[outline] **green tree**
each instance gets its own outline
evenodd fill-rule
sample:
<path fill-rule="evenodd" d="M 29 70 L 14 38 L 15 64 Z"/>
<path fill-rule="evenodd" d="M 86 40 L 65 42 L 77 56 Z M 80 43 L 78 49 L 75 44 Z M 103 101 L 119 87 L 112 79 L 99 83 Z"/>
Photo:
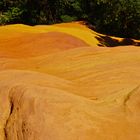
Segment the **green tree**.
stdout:
<path fill-rule="evenodd" d="M 122 37 L 133 38 L 140 38 L 140 1 L 138 0 L 40 0 L 42 1 L 36 0 L 1 0 L 0 3 L 0 24 L 22 23 L 25 24 L 33 25 L 40 24 L 51 24 L 63 22 L 67 22 L 79 20 L 83 20 L 87 21 L 94 26 L 94 30 L 95 29 L 99 32 L 104 33 L 109 35 L 113 35 Z"/>

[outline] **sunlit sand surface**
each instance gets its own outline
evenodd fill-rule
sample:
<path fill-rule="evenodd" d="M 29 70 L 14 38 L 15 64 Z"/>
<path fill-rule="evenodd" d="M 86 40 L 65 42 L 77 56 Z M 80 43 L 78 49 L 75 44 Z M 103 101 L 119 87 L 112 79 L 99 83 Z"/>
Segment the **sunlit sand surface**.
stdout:
<path fill-rule="evenodd" d="M 101 40 L 98 39 L 99 36 L 106 36 L 95 32 L 78 22 L 74 23 L 75 22 L 52 25 L 40 25 L 32 27 L 18 24 L 16 25 L 1 26 L 0 29 L 0 140 L 140 140 L 140 48 L 136 45 L 132 45 L 113 47 L 106 47 L 106 42 L 102 42 L 103 46 L 99 46 Z M 110 37 L 112 39 L 116 39 L 118 42 L 123 40 L 122 38 Z"/>

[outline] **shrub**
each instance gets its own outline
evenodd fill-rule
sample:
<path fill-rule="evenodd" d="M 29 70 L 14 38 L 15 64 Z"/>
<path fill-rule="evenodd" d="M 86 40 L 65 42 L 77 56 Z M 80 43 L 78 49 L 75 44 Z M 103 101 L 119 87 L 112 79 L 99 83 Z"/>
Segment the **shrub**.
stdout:
<path fill-rule="evenodd" d="M 16 23 L 20 21 L 21 19 L 21 18 L 23 11 L 20 9 L 16 7 L 12 7 L 7 10 L 7 11 L 0 14 L 0 24 L 4 25 L 5 24 L 12 23 Z"/>

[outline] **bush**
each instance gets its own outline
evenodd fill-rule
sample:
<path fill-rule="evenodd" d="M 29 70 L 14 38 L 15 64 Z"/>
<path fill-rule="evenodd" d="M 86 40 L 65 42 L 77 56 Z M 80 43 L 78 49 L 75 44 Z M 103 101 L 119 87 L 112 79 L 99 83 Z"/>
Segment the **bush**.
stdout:
<path fill-rule="evenodd" d="M 62 21 L 65 22 L 69 22 L 77 20 L 77 17 L 66 15 L 62 15 L 61 18 Z"/>
<path fill-rule="evenodd" d="M 23 10 L 20 9 L 16 7 L 11 7 L 9 10 L 0 14 L 0 24 L 5 25 L 3 24 L 16 23 L 21 21 L 21 15 L 22 17 Z"/>

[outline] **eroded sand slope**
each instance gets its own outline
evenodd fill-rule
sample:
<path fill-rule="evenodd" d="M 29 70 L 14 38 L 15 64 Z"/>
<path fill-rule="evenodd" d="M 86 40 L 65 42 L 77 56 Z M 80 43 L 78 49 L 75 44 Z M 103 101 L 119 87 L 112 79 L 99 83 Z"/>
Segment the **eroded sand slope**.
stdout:
<path fill-rule="evenodd" d="M 101 47 L 98 46 L 99 42 L 96 38 L 99 34 L 78 23 L 69 23 L 49 26 L 39 26 L 31 27 L 23 25 L 12 25 L 0 27 L 0 140 L 140 140 L 140 48 L 133 46 L 122 46 L 113 48 Z"/>

